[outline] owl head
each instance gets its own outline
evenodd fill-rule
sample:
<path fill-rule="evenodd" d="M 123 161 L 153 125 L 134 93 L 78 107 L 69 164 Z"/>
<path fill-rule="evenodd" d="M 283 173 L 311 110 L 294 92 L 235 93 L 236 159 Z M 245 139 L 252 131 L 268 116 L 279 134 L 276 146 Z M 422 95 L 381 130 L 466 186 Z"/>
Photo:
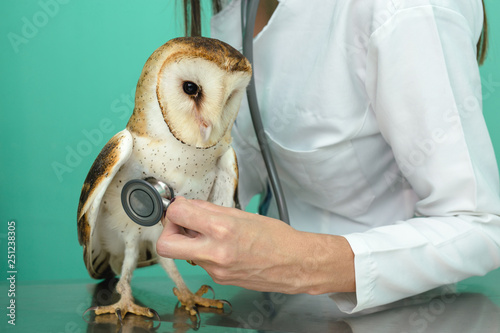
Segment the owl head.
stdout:
<path fill-rule="evenodd" d="M 186 37 L 171 40 L 156 50 L 146 62 L 137 86 L 136 95 L 136 103 L 133 114 L 127 127 L 137 133 L 154 137 L 165 135 L 166 131 L 183 143 L 201 148 L 211 147 L 221 140 L 224 136 L 229 134 L 241 103 L 242 97 L 251 77 L 251 66 L 248 60 L 239 52 L 228 44 L 215 39 L 200 37 Z"/>

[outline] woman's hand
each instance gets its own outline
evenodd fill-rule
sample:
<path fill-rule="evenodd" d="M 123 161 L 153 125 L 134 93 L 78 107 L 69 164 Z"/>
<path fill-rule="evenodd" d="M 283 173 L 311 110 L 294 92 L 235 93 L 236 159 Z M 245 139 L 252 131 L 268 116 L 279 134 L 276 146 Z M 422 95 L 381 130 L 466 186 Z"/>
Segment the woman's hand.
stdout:
<path fill-rule="evenodd" d="M 157 251 L 160 256 L 178 259 L 191 260 L 206 270 L 216 283 L 234 285 L 254 290 L 279 292 L 292 294 L 299 293 L 319 294 L 328 292 L 355 291 L 354 274 L 354 256 L 346 239 L 339 236 L 316 234 L 297 231 L 281 221 L 231 208 L 221 207 L 204 201 L 189 200 L 179 197 L 168 207 L 164 229 L 157 243 Z"/>

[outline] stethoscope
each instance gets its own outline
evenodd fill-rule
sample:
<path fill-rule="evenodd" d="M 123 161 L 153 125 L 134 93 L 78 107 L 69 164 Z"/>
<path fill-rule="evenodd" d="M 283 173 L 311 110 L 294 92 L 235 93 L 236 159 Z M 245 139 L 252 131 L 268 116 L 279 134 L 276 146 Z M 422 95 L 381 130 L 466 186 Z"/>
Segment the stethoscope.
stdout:
<path fill-rule="evenodd" d="M 124 185 L 121 194 L 121 199 L 123 207 L 128 216 L 136 223 L 143 226 L 152 226 L 158 223 L 165 215 L 165 213 L 174 197 L 174 191 L 169 185 L 152 177 L 144 179 L 135 179 L 131 180 Z M 290 224 L 285 200 L 278 175 L 270 149 L 267 140 L 260 114 L 257 98 L 254 77 L 253 73 L 251 80 L 247 88 L 247 97 L 253 125 L 262 155 L 267 169 L 270 186 L 275 199 L 280 219 L 288 224 Z M 243 47 L 243 53 L 253 66 L 253 33 L 259 0 L 241 0 L 241 16 Z"/>
<path fill-rule="evenodd" d="M 174 191 L 169 185 L 152 177 L 144 179 L 133 179 L 127 182 L 122 189 L 121 196 L 122 205 L 126 213 L 132 221 L 143 226 L 152 226 L 158 223 L 163 217 L 174 196 Z"/>

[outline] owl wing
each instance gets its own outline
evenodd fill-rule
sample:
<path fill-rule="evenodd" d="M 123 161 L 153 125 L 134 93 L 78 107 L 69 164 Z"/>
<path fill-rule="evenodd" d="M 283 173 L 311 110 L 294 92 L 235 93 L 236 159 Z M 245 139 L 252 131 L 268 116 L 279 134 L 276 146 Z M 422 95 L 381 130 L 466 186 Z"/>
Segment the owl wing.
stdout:
<path fill-rule="evenodd" d="M 101 248 L 100 244 L 92 244 L 92 236 L 96 228 L 96 221 L 103 196 L 112 180 L 120 168 L 129 158 L 131 154 L 133 146 L 133 138 L 129 131 L 126 129 L 113 136 L 103 148 L 92 165 L 83 185 L 80 198 L 77 215 L 78 235 L 79 242 L 83 247 L 84 261 L 88 271 L 92 277 L 97 279 L 109 277 L 114 275 L 108 263 L 109 254 Z"/>
<path fill-rule="evenodd" d="M 216 178 L 208 198 L 208 201 L 221 206 L 230 207 L 235 207 L 239 208 L 237 197 L 238 175 L 238 168 L 236 154 L 231 146 L 219 159 L 217 165 Z"/>

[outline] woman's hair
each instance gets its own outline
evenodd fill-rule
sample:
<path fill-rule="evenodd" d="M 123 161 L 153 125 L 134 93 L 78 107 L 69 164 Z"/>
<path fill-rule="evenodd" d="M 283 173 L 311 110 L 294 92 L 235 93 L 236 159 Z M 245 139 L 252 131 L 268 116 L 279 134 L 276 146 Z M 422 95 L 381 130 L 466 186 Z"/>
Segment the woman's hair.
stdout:
<path fill-rule="evenodd" d="M 201 36 L 202 31 L 201 15 L 201 9 L 200 0 L 183 0 L 184 16 L 185 36 Z M 212 0 L 212 8 L 213 14 L 218 13 L 222 9 L 221 0 Z"/>
<path fill-rule="evenodd" d="M 483 0 L 482 0 L 483 10 L 483 29 L 481 35 L 477 44 L 477 56 L 478 62 L 481 66 L 483 64 L 486 58 L 488 46 L 488 24 L 485 5 Z"/>
<path fill-rule="evenodd" d="M 184 13 L 185 33 L 186 36 L 201 36 L 201 9 L 200 0 L 183 0 Z M 477 44 L 477 60 L 480 65 L 482 65 L 486 58 L 488 46 L 488 24 L 484 0 L 482 0 L 484 20 L 482 33 Z M 214 15 L 221 10 L 221 0 L 212 0 L 212 9 Z"/>

